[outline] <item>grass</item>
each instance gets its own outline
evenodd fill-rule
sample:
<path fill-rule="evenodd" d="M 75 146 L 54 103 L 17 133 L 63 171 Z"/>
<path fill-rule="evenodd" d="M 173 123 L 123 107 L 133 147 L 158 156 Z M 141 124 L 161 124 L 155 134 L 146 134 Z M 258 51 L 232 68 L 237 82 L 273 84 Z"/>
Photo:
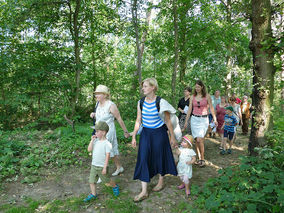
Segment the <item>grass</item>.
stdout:
<path fill-rule="evenodd" d="M 135 204 L 133 203 L 132 198 L 128 197 L 128 193 L 121 193 L 119 197 L 114 197 L 110 187 L 104 187 L 103 194 L 101 194 L 97 200 L 92 201 L 88 203 L 84 203 L 83 200 L 86 196 L 86 194 L 83 194 L 78 197 L 70 197 L 66 199 L 61 199 L 63 200 L 58 199 L 49 201 L 43 200 L 36 200 L 29 198 L 24 199 L 24 204 L 17 206 L 13 206 L 13 204 L 5 204 L 0 207 L 0 212 L 11 213 L 23 213 L 46 212 L 50 213 L 67 212 L 81 212 L 88 208 L 92 208 L 100 211 L 115 212 L 134 213 L 139 212 L 140 208 Z"/>

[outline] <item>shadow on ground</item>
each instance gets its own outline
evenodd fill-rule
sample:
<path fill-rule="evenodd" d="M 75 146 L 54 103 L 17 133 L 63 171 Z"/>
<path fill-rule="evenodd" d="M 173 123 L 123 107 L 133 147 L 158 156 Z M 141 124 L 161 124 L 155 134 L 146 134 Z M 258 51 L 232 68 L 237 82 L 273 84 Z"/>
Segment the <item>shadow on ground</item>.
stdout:
<path fill-rule="evenodd" d="M 0 199 L 0 204 L 22 205 L 24 202 L 24 198 L 28 197 L 37 200 L 37 199 L 50 201 L 55 200 L 63 200 L 72 197 L 83 197 L 89 193 L 88 177 L 89 175 L 89 164 L 82 167 L 73 167 L 63 170 L 62 169 L 47 171 L 40 182 L 33 184 L 21 184 L 20 181 L 4 184 L 4 189 Z M 233 152 L 229 155 L 219 155 L 220 138 L 206 138 L 205 145 L 205 149 L 206 167 L 202 168 L 194 165 L 192 183 L 200 187 L 210 178 L 218 176 L 218 170 L 239 163 L 239 157 L 247 154 L 248 137 L 239 134 L 236 143 L 233 147 Z M 149 198 L 140 203 L 135 204 L 139 212 L 179 212 L 179 208 L 182 208 L 181 203 L 190 202 L 195 197 L 186 198 L 184 190 L 178 190 L 176 185 L 179 185 L 179 178 L 172 176 L 167 176 L 165 179 L 165 188 L 160 192 L 151 192 L 151 190 L 157 182 L 157 177 L 154 177 L 149 185 Z M 121 188 L 122 196 L 118 199 L 128 199 L 131 203 L 134 196 L 140 192 L 140 182 L 132 180 L 136 161 L 136 151 L 132 151 L 125 155 L 121 156 L 121 161 L 126 171 L 115 179 Z M 112 195 L 105 195 L 105 191 L 102 184 L 98 184 L 99 199 L 84 207 L 78 212 L 114 212 L 114 209 L 108 209 L 104 200 L 111 199 Z M 114 171 L 113 163 L 110 167 L 110 172 Z M 90 158 L 88 164 L 92 161 Z M 118 200 L 114 202 L 120 202 Z"/>

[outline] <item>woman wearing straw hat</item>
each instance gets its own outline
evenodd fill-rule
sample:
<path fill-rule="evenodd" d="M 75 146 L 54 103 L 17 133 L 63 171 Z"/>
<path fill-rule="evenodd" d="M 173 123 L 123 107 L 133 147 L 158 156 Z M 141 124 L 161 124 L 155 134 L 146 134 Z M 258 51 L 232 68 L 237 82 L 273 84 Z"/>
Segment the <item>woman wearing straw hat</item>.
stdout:
<path fill-rule="evenodd" d="M 116 119 L 120 125 L 124 132 L 124 136 L 127 138 L 130 136 L 126 127 L 120 115 L 119 111 L 117 107 L 110 99 L 110 92 L 108 87 L 104 85 L 98 85 L 95 91 L 95 95 L 96 99 L 99 103 L 96 109 L 96 113 L 92 112 L 90 115 L 91 118 L 96 118 L 96 122 L 101 121 L 105 121 L 109 126 L 109 130 L 106 136 L 107 140 L 111 142 L 112 146 L 112 150 L 110 153 L 110 158 L 111 156 L 114 160 L 116 166 L 116 170 L 112 175 L 112 176 L 116 176 L 124 171 L 124 169 L 121 165 L 118 156 L 119 156 L 118 145 L 115 126 L 114 121 Z"/>

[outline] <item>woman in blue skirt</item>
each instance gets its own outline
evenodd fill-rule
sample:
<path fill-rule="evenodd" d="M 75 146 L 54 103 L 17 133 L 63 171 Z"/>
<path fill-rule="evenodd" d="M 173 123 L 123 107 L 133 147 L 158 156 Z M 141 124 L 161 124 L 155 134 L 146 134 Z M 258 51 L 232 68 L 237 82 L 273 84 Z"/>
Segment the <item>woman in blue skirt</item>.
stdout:
<path fill-rule="evenodd" d="M 134 174 L 134 180 L 139 179 L 142 185 L 142 189 L 141 193 L 135 196 L 134 201 L 138 202 L 148 197 L 147 185 L 152 177 L 159 174 L 159 179 L 157 185 L 152 189 L 156 192 L 162 190 L 164 185 L 163 180 L 164 175 L 168 174 L 177 175 L 176 164 L 175 166 L 174 158 L 172 153 L 171 146 L 176 147 L 177 143 L 174 133 L 173 126 L 171 120 L 171 114 L 175 113 L 175 109 L 166 101 L 162 99 L 156 101 L 157 97 L 155 93 L 159 87 L 155 78 L 147 78 L 142 83 L 142 90 L 145 96 L 146 96 L 144 100 L 141 99 L 138 103 L 137 108 L 137 117 L 132 138 L 132 146 L 136 148 L 136 134 L 142 122 L 143 129 L 141 133 L 136 166 Z M 167 131 L 169 131 L 169 136 L 167 132 Z"/>

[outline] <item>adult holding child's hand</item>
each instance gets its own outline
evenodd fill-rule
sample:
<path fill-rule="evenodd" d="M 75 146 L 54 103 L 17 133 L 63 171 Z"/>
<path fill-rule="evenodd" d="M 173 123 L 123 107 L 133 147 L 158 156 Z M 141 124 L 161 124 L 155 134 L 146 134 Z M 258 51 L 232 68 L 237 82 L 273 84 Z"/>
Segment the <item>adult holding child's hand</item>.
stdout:
<path fill-rule="evenodd" d="M 142 192 L 136 196 L 133 201 L 138 202 L 148 197 L 147 185 L 152 177 L 159 174 L 159 180 L 157 184 L 152 190 L 156 192 L 162 190 L 164 186 L 163 179 L 164 175 L 168 174 L 177 175 L 177 172 L 171 148 L 171 145 L 176 146 L 177 144 L 173 124 L 177 124 L 178 126 L 178 118 L 175 123 L 172 121 L 174 117 L 173 115 L 176 111 L 168 102 L 155 94 L 158 88 L 158 84 L 155 78 L 147 78 L 142 83 L 142 90 L 145 96 L 145 97 L 140 100 L 137 105 L 137 117 L 132 137 L 132 146 L 136 148 L 136 134 L 139 129 L 142 121 L 143 127 L 140 138 L 139 147 L 136 166 L 134 174 L 134 179 L 140 179 L 142 186 Z"/>
<path fill-rule="evenodd" d="M 96 122 L 101 121 L 103 121 L 107 123 L 109 127 L 109 130 L 106 136 L 107 140 L 111 142 L 112 146 L 112 150 L 109 157 L 113 158 L 116 166 L 116 170 L 112 175 L 112 176 L 116 176 L 124 171 L 124 169 L 121 165 L 118 157 L 119 155 L 117 138 L 114 120 L 116 119 L 120 125 L 124 132 L 124 136 L 127 138 L 130 136 L 126 127 L 120 115 L 119 111 L 117 107 L 110 99 L 110 92 L 108 87 L 104 85 L 98 85 L 95 91 L 95 96 L 98 103 L 96 107 L 95 112 L 92 112 L 90 115 L 91 118 L 96 118 Z"/>
<path fill-rule="evenodd" d="M 192 114 L 190 123 L 191 125 L 191 129 L 192 135 L 196 141 L 196 148 L 199 160 L 198 159 L 197 163 L 200 167 L 204 167 L 205 165 L 204 152 L 204 141 L 205 137 L 208 127 L 209 123 L 208 114 L 208 105 L 209 107 L 214 120 L 215 126 L 218 126 L 218 123 L 216 119 L 214 108 L 212 104 L 211 98 L 210 96 L 206 91 L 206 90 L 205 86 L 201 80 L 197 80 L 195 86 L 194 93 L 191 97 L 190 99 L 189 108 L 186 119 L 184 130 L 187 128 L 187 122 L 192 112 Z"/>

